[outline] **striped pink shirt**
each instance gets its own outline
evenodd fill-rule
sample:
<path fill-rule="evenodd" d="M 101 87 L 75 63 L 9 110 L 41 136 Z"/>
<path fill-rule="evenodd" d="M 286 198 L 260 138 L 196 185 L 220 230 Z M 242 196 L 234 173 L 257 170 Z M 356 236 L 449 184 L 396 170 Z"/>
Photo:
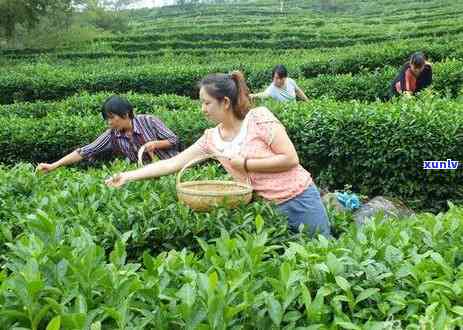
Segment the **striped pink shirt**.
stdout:
<path fill-rule="evenodd" d="M 177 137 L 171 130 L 167 128 L 161 120 L 151 115 L 137 115 L 132 119 L 133 131 L 131 138 L 124 133 L 113 129 L 108 129 L 92 143 L 77 150 L 81 156 L 85 159 L 93 157 L 100 153 L 108 151 L 121 154 L 131 161 L 136 163 L 138 155 L 138 151 L 146 142 L 160 140 L 167 140 L 173 144 L 173 148 L 158 150 L 156 149 L 154 153 L 161 159 L 166 159 L 176 155 L 179 151 L 179 141 Z M 147 161 L 149 156 L 145 152 L 144 161 Z"/>
<path fill-rule="evenodd" d="M 299 164 L 290 169 L 282 172 L 274 173 L 268 173 L 250 172 L 248 173 L 253 189 L 262 197 L 280 204 L 293 198 L 300 194 L 313 183 L 310 173 Z M 247 130 L 245 140 L 241 148 L 240 154 L 242 157 L 255 158 L 267 158 L 276 155 L 271 148 L 275 125 L 281 125 L 278 119 L 274 116 L 272 112 L 265 107 L 258 107 L 249 111 L 247 115 Z M 203 135 L 196 143 L 205 154 L 211 154 L 213 150 L 218 149 L 214 143 L 213 134 L 215 128 L 205 130 Z M 228 160 L 219 157 L 219 160 L 226 170 L 238 181 L 243 182 L 247 182 L 247 174 L 239 171 L 233 168 Z"/>

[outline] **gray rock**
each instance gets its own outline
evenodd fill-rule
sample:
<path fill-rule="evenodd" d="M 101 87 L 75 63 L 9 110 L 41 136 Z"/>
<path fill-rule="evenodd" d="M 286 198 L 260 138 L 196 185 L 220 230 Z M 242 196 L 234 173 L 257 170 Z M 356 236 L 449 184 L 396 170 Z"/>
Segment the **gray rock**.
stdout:
<path fill-rule="evenodd" d="M 353 217 L 358 225 L 362 225 L 366 223 L 379 213 L 383 211 L 385 219 L 394 218 L 396 219 L 413 216 L 414 212 L 407 207 L 404 203 L 397 199 L 380 196 L 377 196 L 372 199 L 366 203 L 361 206 L 357 211 L 353 213 Z"/>

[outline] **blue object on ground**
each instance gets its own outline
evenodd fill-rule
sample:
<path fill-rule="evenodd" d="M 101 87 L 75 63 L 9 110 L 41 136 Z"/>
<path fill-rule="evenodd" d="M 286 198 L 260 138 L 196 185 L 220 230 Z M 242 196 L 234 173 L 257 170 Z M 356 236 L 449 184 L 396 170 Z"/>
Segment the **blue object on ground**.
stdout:
<path fill-rule="evenodd" d="M 343 192 L 343 193 L 336 192 L 336 196 L 338 201 L 346 208 L 350 210 L 353 210 L 358 208 L 362 205 L 361 204 L 360 200 L 356 194 L 352 193 Z"/>

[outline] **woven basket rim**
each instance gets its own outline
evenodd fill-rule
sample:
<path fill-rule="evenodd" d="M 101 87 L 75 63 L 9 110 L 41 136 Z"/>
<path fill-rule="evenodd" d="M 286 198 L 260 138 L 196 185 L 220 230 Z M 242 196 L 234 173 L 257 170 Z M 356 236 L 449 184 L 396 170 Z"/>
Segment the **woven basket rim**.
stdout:
<path fill-rule="evenodd" d="M 252 193 L 253 189 L 248 185 L 243 183 L 232 181 L 208 180 L 201 180 L 195 181 L 183 182 L 177 185 L 177 192 L 187 195 L 198 196 L 221 197 L 228 196 L 232 197 L 246 195 Z M 192 186 L 205 185 L 212 184 L 226 186 L 237 186 L 243 189 L 238 192 L 228 193 L 230 192 L 206 191 L 200 191 L 190 188 Z"/>

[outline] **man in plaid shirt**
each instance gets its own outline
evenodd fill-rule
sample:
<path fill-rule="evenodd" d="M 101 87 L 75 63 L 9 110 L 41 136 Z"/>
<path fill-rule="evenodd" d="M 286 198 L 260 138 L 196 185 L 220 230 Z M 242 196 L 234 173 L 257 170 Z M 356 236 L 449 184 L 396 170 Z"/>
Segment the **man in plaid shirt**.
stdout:
<path fill-rule="evenodd" d="M 134 115 L 133 111 L 133 107 L 127 100 L 115 95 L 107 99 L 102 106 L 102 116 L 107 121 L 110 128 L 91 143 L 70 153 L 54 163 L 42 163 L 38 165 L 37 170 L 44 172 L 50 172 L 61 166 L 64 166 L 76 163 L 82 160 L 91 158 L 103 152 L 112 152 L 113 154 L 123 156 L 133 162 L 137 161 L 139 149 L 144 145 L 147 146 L 145 150 L 156 155 L 160 159 L 166 159 L 176 155 L 179 151 L 179 141 L 176 135 L 164 125 L 162 121 L 155 117 L 150 115 Z M 148 155 L 145 154 L 144 161 L 149 160 Z"/>

